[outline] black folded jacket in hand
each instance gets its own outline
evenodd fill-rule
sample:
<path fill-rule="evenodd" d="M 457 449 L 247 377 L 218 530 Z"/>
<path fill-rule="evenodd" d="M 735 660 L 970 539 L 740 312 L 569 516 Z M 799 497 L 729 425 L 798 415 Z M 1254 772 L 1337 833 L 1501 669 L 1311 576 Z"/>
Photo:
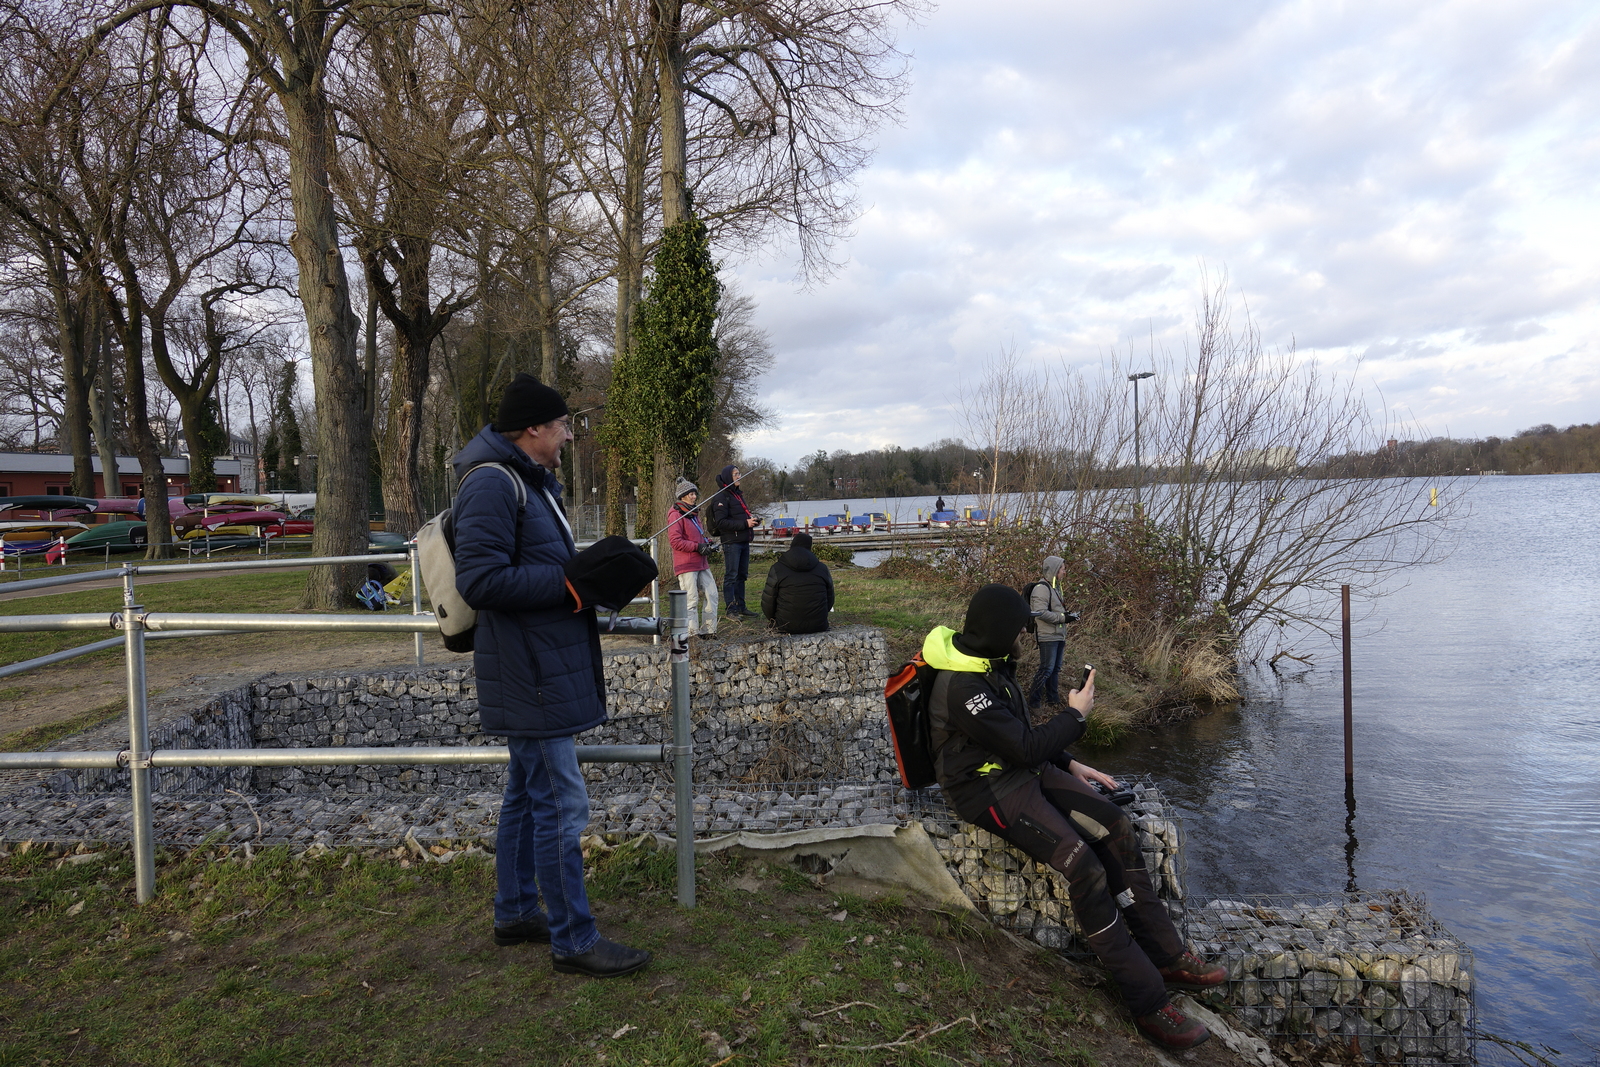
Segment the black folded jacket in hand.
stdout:
<path fill-rule="evenodd" d="M 575 610 L 593 607 L 609 611 L 621 611 L 659 575 L 657 565 L 648 553 L 624 537 L 609 535 L 577 553 L 564 566 L 568 590 L 576 605 Z"/>

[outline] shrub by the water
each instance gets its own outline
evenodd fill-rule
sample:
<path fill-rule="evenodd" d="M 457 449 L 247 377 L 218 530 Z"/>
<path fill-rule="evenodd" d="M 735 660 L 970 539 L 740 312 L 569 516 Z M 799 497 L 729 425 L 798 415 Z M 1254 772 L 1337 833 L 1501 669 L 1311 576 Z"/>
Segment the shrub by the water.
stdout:
<path fill-rule="evenodd" d="M 824 542 L 817 542 L 813 544 L 813 552 L 822 562 L 835 564 L 848 565 L 853 563 L 853 551 L 842 546 Z"/>
<path fill-rule="evenodd" d="M 1065 560 L 1058 586 L 1067 609 L 1082 614 L 1074 633 L 1092 632 L 1115 647 L 1129 667 L 1144 675 L 1162 694 L 1145 719 L 1170 718 L 1174 708 L 1197 702 L 1221 703 L 1238 699 L 1233 651 L 1236 637 L 1226 616 L 1211 606 L 1219 584 L 1218 560 L 1198 551 L 1145 517 L 1078 524 L 1063 531 L 1038 522 L 959 531 L 951 547 L 928 561 L 896 556 L 885 562 L 890 577 L 933 577 L 965 597 L 987 582 L 1002 582 L 1019 589 L 1041 578 L 1043 558 L 1055 554 Z"/>

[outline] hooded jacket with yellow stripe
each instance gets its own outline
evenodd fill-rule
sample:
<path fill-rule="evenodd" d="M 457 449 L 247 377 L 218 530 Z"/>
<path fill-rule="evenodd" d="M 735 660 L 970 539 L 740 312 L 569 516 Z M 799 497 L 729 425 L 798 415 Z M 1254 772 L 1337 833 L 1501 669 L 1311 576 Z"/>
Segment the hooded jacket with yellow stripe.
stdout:
<path fill-rule="evenodd" d="M 1015 679 L 1010 658 L 988 659 L 968 655 L 954 645 L 955 631 L 941 625 L 928 634 L 922 649 L 923 660 L 938 671 L 929 698 L 931 741 L 935 751 L 935 773 L 944 793 L 963 816 L 967 807 L 982 808 L 1036 777 L 1040 766 L 1053 763 L 1065 771 L 1072 757 L 1065 750 L 1085 733 L 1085 719 L 1070 707 L 1039 727 L 1030 725 L 1024 696 Z"/>

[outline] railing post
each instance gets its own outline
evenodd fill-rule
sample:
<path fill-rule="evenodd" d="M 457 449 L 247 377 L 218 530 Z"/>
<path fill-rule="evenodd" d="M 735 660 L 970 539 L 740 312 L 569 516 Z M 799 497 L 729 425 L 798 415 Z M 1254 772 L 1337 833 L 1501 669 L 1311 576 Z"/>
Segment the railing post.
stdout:
<path fill-rule="evenodd" d="M 668 595 L 670 607 L 670 652 L 673 718 L 674 784 L 675 793 L 678 901 L 683 908 L 695 907 L 694 857 L 694 795 L 692 773 L 692 725 L 690 719 L 688 645 L 687 593 L 682 590 L 671 590 Z"/>
<path fill-rule="evenodd" d="M 1342 629 L 1343 709 L 1344 729 L 1344 774 L 1347 782 L 1353 781 L 1353 736 L 1352 691 L 1351 630 L 1351 602 L 1349 585 L 1341 585 Z"/>
<path fill-rule="evenodd" d="M 141 905 L 153 898 L 155 883 L 153 816 L 151 793 L 144 627 L 139 615 L 140 607 L 135 601 L 133 567 L 124 567 L 122 628 L 125 636 L 125 654 L 128 695 L 129 744 L 128 748 L 133 820 L 133 845 L 136 879 L 136 899 Z"/>
<path fill-rule="evenodd" d="M 412 612 L 414 616 L 421 615 L 421 578 L 419 564 L 419 547 L 414 537 L 407 545 L 409 558 L 410 574 L 410 582 L 412 589 Z M 420 668 L 425 666 L 424 645 L 424 635 L 419 631 L 415 636 L 416 665 Z"/>
<path fill-rule="evenodd" d="M 661 610 L 660 595 L 661 585 L 659 577 L 651 581 L 651 615 L 657 618 L 661 617 Z M 659 632 L 652 636 L 652 645 L 659 645 L 661 640 Z"/>

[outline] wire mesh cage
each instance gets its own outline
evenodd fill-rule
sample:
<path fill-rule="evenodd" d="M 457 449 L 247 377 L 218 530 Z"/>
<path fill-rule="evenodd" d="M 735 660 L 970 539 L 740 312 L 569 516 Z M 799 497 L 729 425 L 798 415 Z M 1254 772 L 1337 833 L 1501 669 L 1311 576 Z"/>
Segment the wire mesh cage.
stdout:
<path fill-rule="evenodd" d="M 1422 897 L 1401 890 L 1335 900 L 1276 895 L 1214 901 L 1190 910 L 1187 934 L 1199 950 L 1227 965 L 1231 978 L 1223 995 L 1241 1023 L 1261 1033 L 1303 1036 L 1373 1062 L 1403 1062 L 1408 1064 L 1467 1065 L 1475 1062 L 1473 958 L 1469 947 L 1432 918 Z"/>
<path fill-rule="evenodd" d="M 1043 945 L 1075 956 L 1091 953 L 1070 907 L 1066 881 L 1061 875 L 1000 838 L 961 820 L 937 791 L 910 794 L 912 814 L 922 822 L 961 888 L 997 923 Z M 1125 779 L 1135 798 L 1125 809 L 1137 833 L 1154 888 L 1176 923 L 1182 923 L 1185 909 L 1183 845 L 1181 820 L 1147 775 Z"/>

